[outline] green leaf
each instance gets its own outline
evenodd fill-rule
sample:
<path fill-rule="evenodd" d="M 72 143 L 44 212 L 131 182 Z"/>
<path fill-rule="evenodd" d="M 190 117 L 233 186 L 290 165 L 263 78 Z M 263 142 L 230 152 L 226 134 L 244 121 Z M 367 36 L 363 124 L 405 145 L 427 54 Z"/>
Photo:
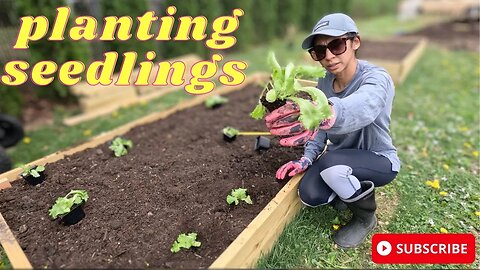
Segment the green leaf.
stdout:
<path fill-rule="evenodd" d="M 118 157 L 126 155 L 128 152 L 127 148 L 128 149 L 129 149 L 133 147 L 133 144 L 131 140 L 129 140 L 119 137 L 118 137 L 114 139 L 109 147 L 112 151 L 114 151 L 115 156 Z"/>
<path fill-rule="evenodd" d="M 246 198 L 242 199 L 242 200 L 248 204 L 253 204 L 253 203 L 250 196 L 248 195 Z"/>
<path fill-rule="evenodd" d="M 326 71 L 322 66 L 318 65 L 318 66 L 299 65 L 295 67 L 295 71 L 294 72 L 296 76 L 296 78 L 311 79 L 315 79 L 322 78 L 326 75 Z"/>
<path fill-rule="evenodd" d="M 176 241 L 172 244 L 171 250 L 172 254 L 178 252 L 181 248 L 188 249 L 192 247 L 200 247 L 202 242 L 196 241 L 197 233 L 192 233 L 187 234 L 183 233 L 178 236 Z"/>
<path fill-rule="evenodd" d="M 228 98 L 220 96 L 221 95 L 216 95 L 209 98 L 205 101 L 205 106 L 208 108 L 213 108 L 214 106 L 224 104 L 228 102 Z"/>
<path fill-rule="evenodd" d="M 172 253 L 178 253 L 176 252 L 180 251 L 180 245 L 176 242 L 174 242 L 170 250 L 171 250 Z"/>
<path fill-rule="evenodd" d="M 279 95 L 278 93 L 279 99 L 285 100 L 287 97 L 294 96 L 296 93 L 294 86 L 295 79 L 295 75 L 294 70 L 295 67 L 293 63 L 288 63 L 285 69 L 285 74 L 284 85 L 282 91 L 279 91 Z"/>
<path fill-rule="evenodd" d="M 70 212 L 73 205 L 82 203 L 83 201 L 87 201 L 89 197 L 87 191 L 83 190 L 71 190 L 66 196 L 57 198 L 56 202 L 55 203 L 49 210 L 49 215 L 54 219 L 55 219 L 59 216 Z"/>
<path fill-rule="evenodd" d="M 250 116 L 254 119 L 259 120 L 263 118 L 266 112 L 266 109 L 264 105 L 259 102 L 254 109 L 250 114 Z"/>
<path fill-rule="evenodd" d="M 32 169 L 30 172 L 31 175 L 36 178 L 39 177 L 40 177 L 40 175 L 37 171 Z"/>
<path fill-rule="evenodd" d="M 275 89 L 270 89 L 266 94 L 266 100 L 271 103 L 275 102 L 277 98 L 277 95 Z"/>
<path fill-rule="evenodd" d="M 223 131 L 223 134 L 230 138 L 232 138 L 236 136 L 239 132 L 240 131 L 232 127 L 226 126 L 228 127 L 223 128 L 222 133 Z"/>
<path fill-rule="evenodd" d="M 325 108 L 315 106 L 311 101 L 300 98 L 290 97 L 292 98 L 288 98 L 299 105 L 300 111 L 300 115 L 299 120 L 304 126 L 306 128 L 310 130 L 315 130 L 319 125 L 322 120 L 328 117 L 325 113 Z"/>
<path fill-rule="evenodd" d="M 248 204 L 252 204 L 252 201 L 249 195 L 247 195 L 247 189 L 242 188 L 238 188 L 236 189 L 232 189 L 231 194 L 229 195 L 227 195 L 227 202 L 228 204 L 232 204 L 234 201 L 236 206 L 239 204 L 239 201 L 243 201 Z"/>
<path fill-rule="evenodd" d="M 236 197 L 229 195 L 228 194 L 226 200 L 228 204 L 233 204 L 234 202 L 236 206 L 237 205 L 239 204 L 239 200 Z"/>
<path fill-rule="evenodd" d="M 38 172 L 43 172 L 45 169 L 45 167 L 40 165 L 38 166 L 34 169 Z"/>

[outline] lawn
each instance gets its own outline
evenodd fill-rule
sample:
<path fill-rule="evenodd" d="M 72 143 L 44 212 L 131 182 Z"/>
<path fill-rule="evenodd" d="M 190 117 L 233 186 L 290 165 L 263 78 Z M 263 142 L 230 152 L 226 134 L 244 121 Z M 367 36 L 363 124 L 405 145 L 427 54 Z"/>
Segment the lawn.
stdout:
<path fill-rule="evenodd" d="M 393 183 L 377 190 L 379 205 L 378 215 L 380 223 L 375 232 L 423 233 L 452 232 L 472 232 L 476 234 L 480 229 L 480 185 L 478 181 L 479 167 L 480 132 L 479 103 L 479 84 L 480 70 L 478 53 L 468 52 L 450 52 L 430 44 L 425 53 L 402 85 L 397 86 L 392 117 L 391 131 L 402 162 L 401 172 Z M 262 268 L 308 268 L 312 267 L 327 268 L 432 268 L 432 265 L 376 265 L 371 262 L 370 240 L 361 247 L 353 250 L 341 250 L 332 243 L 331 237 L 338 225 L 344 224 L 349 216 L 344 212 L 339 214 L 330 208 L 305 208 L 284 232 L 271 253 L 257 264 Z M 190 97 L 181 91 L 151 102 L 121 109 L 107 116 L 72 127 L 62 126 L 61 119 L 66 112 L 56 112 L 56 123 L 28 133 L 23 142 L 8 151 L 13 161 L 18 165 L 40 158 L 54 152 L 80 143 L 99 133 L 107 131 L 152 112 L 166 109 Z M 247 53 L 232 54 L 228 58 L 249 61 L 248 73 L 267 69 L 265 62 L 267 51 L 273 47 L 281 64 L 302 59 L 304 53 L 299 47 L 303 33 L 290 40 L 279 40 L 272 42 L 269 47 L 261 46 L 253 48 Z M 414 29 L 431 21 L 424 19 L 401 24 L 388 16 L 358 22 L 363 37 L 376 37 Z M 435 268 L 465 268 L 465 265 L 435 265 Z M 0 268 L 9 266 L 4 256 L 0 261 Z M 480 267 L 477 262 L 467 267 L 476 268 Z"/>

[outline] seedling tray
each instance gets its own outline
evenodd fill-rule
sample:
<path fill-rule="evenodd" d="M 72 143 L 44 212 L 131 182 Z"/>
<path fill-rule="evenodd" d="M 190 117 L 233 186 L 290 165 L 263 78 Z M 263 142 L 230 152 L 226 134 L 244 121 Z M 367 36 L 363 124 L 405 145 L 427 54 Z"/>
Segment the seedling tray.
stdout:
<path fill-rule="evenodd" d="M 252 110 L 268 75 L 256 74 L 248 77 L 245 83 L 236 87 L 220 88 L 211 94 L 229 94 L 229 105 L 210 111 L 202 105 L 208 95 L 197 97 L 165 112 L 153 114 L 99 136 L 80 146 L 47 156 L 30 164 L 45 165 L 49 172 L 48 178 L 34 190 L 17 180 L 21 170 L 17 169 L 0 175 L 0 187 L 8 187 L 0 192 L 0 241 L 15 269 L 49 267 L 80 268 L 119 267 L 144 268 L 149 267 L 172 268 L 230 268 L 253 267 L 261 254 L 268 252 L 285 226 L 301 208 L 296 191 L 300 175 L 285 183 L 277 182 L 274 178 L 275 170 L 285 162 L 299 156 L 302 150 L 280 147 L 275 139 L 267 151 L 256 152 L 251 148 L 254 138 L 240 138 L 229 144 L 223 141 L 221 129 L 228 124 L 247 130 L 261 130 L 264 126 L 263 122 L 249 119 L 248 113 Z M 74 187 L 89 190 L 90 199 L 85 205 L 86 217 L 75 226 L 59 226 L 57 222 L 48 219 L 47 210 L 58 195 L 62 195 Z M 203 246 L 194 251 L 183 251 L 172 255 L 169 250 L 178 233 L 196 231 Z M 134 146 L 128 155 L 115 159 L 108 149 L 108 141 L 120 135 L 133 140 Z M 231 188 L 246 187 L 255 204 L 232 207 L 226 204 L 225 199 Z M 48 198 L 39 205 L 29 202 L 35 195 L 26 192 L 37 192 Z M 116 190 L 116 198 L 106 198 L 110 190 Z M 188 214 L 189 209 L 200 214 L 195 216 Z M 208 191 L 208 196 L 199 194 L 202 189 Z M 78 171 L 87 165 L 88 171 Z M 167 188 L 168 183 L 179 184 Z M 216 230 L 207 229 L 216 224 Z M 189 151 L 197 148 L 197 154 Z M 94 237 L 85 238 L 88 233 Z M 198 156 L 198 151 L 206 153 Z"/>

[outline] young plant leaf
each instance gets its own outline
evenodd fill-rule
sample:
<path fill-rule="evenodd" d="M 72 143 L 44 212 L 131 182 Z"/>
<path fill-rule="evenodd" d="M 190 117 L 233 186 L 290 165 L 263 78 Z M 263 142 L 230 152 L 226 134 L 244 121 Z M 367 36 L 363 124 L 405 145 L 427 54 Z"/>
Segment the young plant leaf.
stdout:
<path fill-rule="evenodd" d="M 238 188 L 236 189 L 232 189 L 232 190 L 229 196 L 228 194 L 226 200 L 228 204 L 231 204 L 235 203 L 235 205 L 238 205 L 240 201 L 243 201 L 248 204 L 252 204 L 253 203 L 249 195 L 247 195 L 247 189 L 242 188 Z"/>
<path fill-rule="evenodd" d="M 220 96 L 221 95 L 216 95 L 209 98 L 205 101 L 205 106 L 208 108 L 213 108 L 216 106 L 224 104 L 228 102 L 228 98 Z"/>
<path fill-rule="evenodd" d="M 188 249 L 192 247 L 199 247 L 201 246 L 201 242 L 197 241 L 196 242 L 197 234 L 192 232 L 187 234 L 183 233 L 178 236 L 176 241 L 172 244 L 171 251 L 173 253 L 177 253 L 181 248 Z"/>
<path fill-rule="evenodd" d="M 259 120 L 263 118 L 266 113 L 266 107 L 262 104 L 259 102 L 254 109 L 250 114 L 250 116 L 254 119 Z"/>
<path fill-rule="evenodd" d="M 23 171 L 21 175 L 24 177 L 26 177 L 30 175 L 36 178 L 40 177 L 40 176 L 39 172 L 43 172 L 45 169 L 45 167 L 43 166 L 39 165 L 34 168 L 32 166 L 28 165 L 23 167 Z"/>
<path fill-rule="evenodd" d="M 89 197 L 87 191 L 83 190 L 71 190 L 66 196 L 57 198 L 57 199 L 55 203 L 49 210 L 49 215 L 54 219 L 55 219 L 61 215 L 69 213 L 74 205 L 82 203 L 87 201 Z"/>
<path fill-rule="evenodd" d="M 276 89 L 273 89 L 269 90 L 266 94 L 266 100 L 271 103 L 275 102 L 277 98 L 277 94 L 275 90 Z"/>
<path fill-rule="evenodd" d="M 315 78 L 324 77 L 326 73 L 325 69 L 321 66 L 308 66 L 298 65 L 296 66 L 292 63 L 288 63 L 286 67 L 282 68 L 278 63 L 273 52 L 270 52 L 267 60 L 268 66 L 272 69 L 271 84 L 271 89 L 265 94 L 265 98 L 268 102 L 272 102 L 276 100 L 290 100 L 299 105 L 300 111 L 299 121 L 308 129 L 313 130 L 319 126 L 320 122 L 330 116 L 331 114 L 327 99 L 324 93 L 315 87 L 303 87 L 298 80 L 300 78 Z M 265 114 L 262 110 L 267 110 L 257 105 L 250 115 L 254 119 L 261 119 Z M 298 96 L 301 91 L 310 94 L 311 100 L 304 99 Z"/>
<path fill-rule="evenodd" d="M 109 147 L 114 153 L 115 156 L 118 157 L 126 155 L 128 153 L 128 149 L 132 148 L 133 146 L 133 144 L 131 140 L 125 139 L 121 137 L 118 137 L 114 139 Z"/>
<path fill-rule="evenodd" d="M 228 127 L 223 128 L 223 130 L 222 131 L 224 135 L 230 138 L 232 138 L 236 136 L 239 132 L 240 131 L 232 127 L 226 126 Z"/>

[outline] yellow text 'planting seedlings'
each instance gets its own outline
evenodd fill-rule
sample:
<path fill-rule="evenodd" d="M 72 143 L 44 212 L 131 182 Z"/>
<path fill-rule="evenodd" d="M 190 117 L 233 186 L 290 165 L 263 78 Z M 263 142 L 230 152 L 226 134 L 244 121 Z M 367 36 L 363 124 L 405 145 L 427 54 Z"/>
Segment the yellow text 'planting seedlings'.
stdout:
<path fill-rule="evenodd" d="M 104 26 L 101 32 L 97 28 L 97 20 L 90 16 L 81 16 L 74 18 L 74 26 L 67 30 L 67 24 L 70 14 L 70 7 L 59 7 L 51 29 L 50 35 L 47 40 L 52 42 L 61 41 L 68 38 L 74 41 L 91 41 L 95 40 L 106 41 L 118 40 L 127 41 L 134 35 L 137 40 L 142 41 L 154 40 L 159 41 L 187 41 L 191 39 L 198 41 L 204 41 L 205 46 L 214 50 L 222 50 L 230 48 L 236 44 L 236 38 L 232 34 L 239 26 L 239 17 L 245 15 L 242 9 L 234 9 L 231 16 L 221 16 L 213 20 L 211 27 L 213 31 L 208 39 L 206 33 L 208 21 L 206 17 L 202 16 L 193 17 L 187 16 L 178 17 L 177 34 L 172 38 L 172 30 L 176 20 L 173 16 L 176 12 L 176 6 L 169 6 L 166 10 L 167 16 L 157 17 L 154 11 L 149 11 L 136 18 L 139 24 L 135 33 L 131 33 L 133 19 L 128 16 L 117 17 L 109 16 L 104 18 Z M 65 85 L 70 86 L 82 81 L 82 76 L 89 85 L 109 85 L 113 83 L 119 86 L 123 86 L 132 84 L 140 86 L 150 84 L 148 80 L 153 69 L 156 55 L 154 51 L 148 51 L 144 56 L 146 60 L 139 62 L 139 70 L 137 78 L 132 81 L 131 76 L 139 56 L 133 51 L 123 53 L 123 62 L 116 81 L 112 79 L 118 56 L 117 52 L 111 51 L 104 53 L 104 60 L 92 62 L 87 66 L 80 61 L 70 61 L 63 63 L 56 63 L 52 61 L 40 61 L 32 65 L 25 61 L 15 60 L 5 63 L 4 72 L 1 76 L 1 83 L 12 86 L 16 86 L 26 83 L 29 75 L 33 83 L 42 86 L 49 85 L 55 78 L 55 72 L 59 81 Z M 227 61 L 219 68 L 219 63 L 224 57 L 220 54 L 216 53 L 211 55 L 210 59 L 193 64 L 190 70 L 186 70 L 186 64 L 181 61 L 170 62 L 166 61 L 156 63 L 158 67 L 152 85 L 158 86 L 173 85 L 177 86 L 185 83 L 184 75 L 188 72 L 193 76 L 185 86 L 185 90 L 192 94 L 205 94 L 211 92 L 215 86 L 214 82 L 208 80 L 216 75 L 220 69 L 223 73 L 219 78 L 220 83 L 231 86 L 241 84 L 245 79 L 245 75 L 242 71 L 248 67 L 244 61 Z M 20 18 L 21 24 L 13 49 L 27 50 L 31 41 L 36 41 L 46 38 L 49 28 L 49 20 L 44 16 L 27 16 Z M 153 22 L 160 23 L 156 34 L 149 33 Z M 170 82 L 168 76 L 171 72 Z"/>

